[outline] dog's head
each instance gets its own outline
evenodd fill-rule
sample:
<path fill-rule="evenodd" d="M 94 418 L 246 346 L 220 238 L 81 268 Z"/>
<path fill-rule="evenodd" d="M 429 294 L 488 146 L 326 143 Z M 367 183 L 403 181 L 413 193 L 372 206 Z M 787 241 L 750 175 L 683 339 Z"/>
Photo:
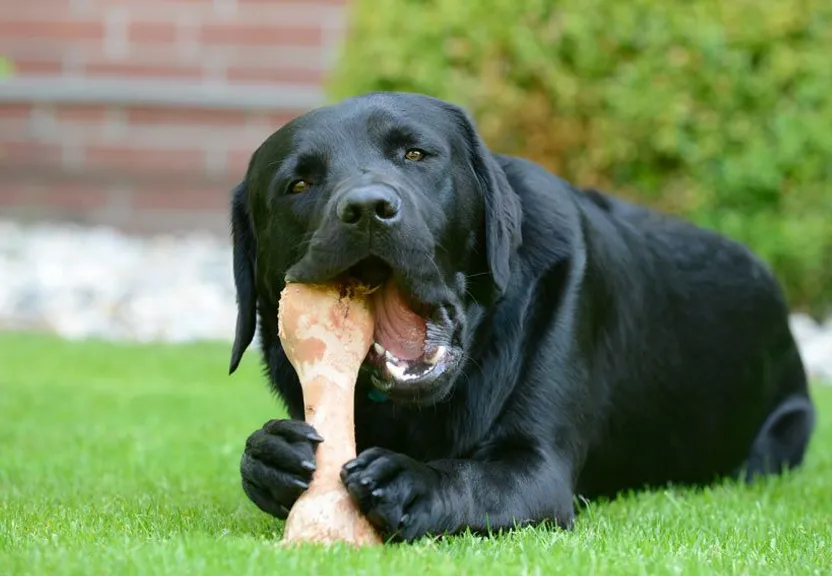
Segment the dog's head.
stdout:
<path fill-rule="evenodd" d="M 440 100 L 415 94 L 373 93 L 309 112 L 284 125 L 261 145 L 252 156 L 245 180 L 234 191 L 232 205 L 234 272 L 238 303 L 237 331 L 231 358 L 232 373 L 254 336 L 257 302 L 275 302 L 286 282 L 321 282 L 349 275 L 377 288 L 373 294 L 376 318 L 375 341 L 363 365 L 361 376 L 399 401 L 434 402 L 447 395 L 469 347 L 473 312 L 504 291 L 510 279 L 510 259 L 520 243 L 520 204 L 515 193 L 463 110 Z"/>

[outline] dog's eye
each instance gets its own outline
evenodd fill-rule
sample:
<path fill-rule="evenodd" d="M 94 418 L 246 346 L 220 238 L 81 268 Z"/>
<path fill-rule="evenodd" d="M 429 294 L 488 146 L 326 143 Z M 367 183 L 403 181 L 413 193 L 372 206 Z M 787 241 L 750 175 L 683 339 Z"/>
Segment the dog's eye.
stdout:
<path fill-rule="evenodd" d="M 423 151 L 418 149 L 413 148 L 406 151 L 405 155 L 405 159 L 416 162 L 423 160 L 427 154 Z"/>
<path fill-rule="evenodd" d="M 295 194 L 299 194 L 304 192 L 308 190 L 310 186 L 308 182 L 304 180 L 295 180 L 289 187 L 290 193 Z"/>

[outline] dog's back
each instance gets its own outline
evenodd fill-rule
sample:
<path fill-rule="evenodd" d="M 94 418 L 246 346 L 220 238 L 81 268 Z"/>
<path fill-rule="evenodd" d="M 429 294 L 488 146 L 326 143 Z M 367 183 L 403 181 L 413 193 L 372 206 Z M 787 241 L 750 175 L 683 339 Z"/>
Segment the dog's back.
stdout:
<path fill-rule="evenodd" d="M 615 310 L 610 315 L 605 345 L 596 347 L 597 378 L 609 378 L 606 425 L 600 431 L 584 469 L 582 489 L 590 493 L 607 493 L 630 487 L 668 482 L 706 483 L 721 475 L 743 474 L 748 477 L 800 464 L 814 424 L 814 411 L 808 395 L 806 374 L 788 323 L 788 307 L 779 284 L 767 266 L 744 245 L 683 221 L 593 190 L 584 192 L 582 204 L 590 227 L 603 231 L 588 235 L 594 263 L 622 280 L 611 285 Z"/>

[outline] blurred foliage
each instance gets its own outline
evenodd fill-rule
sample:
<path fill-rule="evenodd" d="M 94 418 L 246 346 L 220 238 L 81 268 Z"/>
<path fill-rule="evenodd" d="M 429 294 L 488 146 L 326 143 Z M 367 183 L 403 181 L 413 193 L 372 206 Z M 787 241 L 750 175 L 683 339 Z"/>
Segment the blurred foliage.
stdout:
<path fill-rule="evenodd" d="M 494 150 L 529 157 L 581 186 L 595 186 L 691 219 L 749 244 L 775 268 L 794 307 L 816 311 L 832 304 L 832 24 L 832 2 L 759 0 L 664 2 L 649 0 L 494 0 L 486 3 L 455 0 L 355 0 L 345 51 L 329 85 L 331 95 L 337 98 L 374 90 L 403 90 L 427 93 L 461 104 L 473 114 L 485 139 Z"/>
<path fill-rule="evenodd" d="M 11 76 L 13 72 L 13 66 L 11 61 L 7 59 L 0 56 L 0 79 Z"/>

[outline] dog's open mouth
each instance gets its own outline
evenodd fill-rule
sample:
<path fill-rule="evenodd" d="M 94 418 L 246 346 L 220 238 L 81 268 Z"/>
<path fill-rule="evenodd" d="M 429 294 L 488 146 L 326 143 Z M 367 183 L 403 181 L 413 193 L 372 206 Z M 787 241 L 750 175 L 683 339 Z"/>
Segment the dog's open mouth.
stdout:
<path fill-rule="evenodd" d="M 373 293 L 376 320 L 374 342 L 366 358 L 369 363 L 381 369 L 382 380 L 373 383 L 383 389 L 392 386 L 394 382 L 405 383 L 422 379 L 437 368 L 441 364 L 448 352 L 448 347 L 440 344 L 431 343 L 428 338 L 428 316 L 418 313 L 409 306 L 396 282 L 391 278 Z"/>
<path fill-rule="evenodd" d="M 365 360 L 365 367 L 370 368 L 371 378 L 375 387 L 385 391 L 397 386 L 417 386 L 425 383 L 443 372 L 452 354 L 446 341 L 447 328 L 437 319 L 436 308 L 417 301 L 400 286 L 390 268 L 383 261 L 369 257 L 347 271 L 349 275 L 374 288 L 371 296 L 376 319 L 373 344 Z"/>

